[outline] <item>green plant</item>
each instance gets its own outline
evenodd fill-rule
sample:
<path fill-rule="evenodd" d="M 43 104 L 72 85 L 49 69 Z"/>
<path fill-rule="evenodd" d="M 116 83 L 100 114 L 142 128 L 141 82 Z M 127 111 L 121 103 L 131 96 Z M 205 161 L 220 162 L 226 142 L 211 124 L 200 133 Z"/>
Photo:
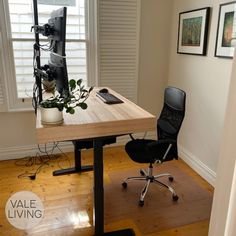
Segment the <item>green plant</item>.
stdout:
<path fill-rule="evenodd" d="M 86 102 L 85 102 L 89 96 L 90 92 L 94 89 L 91 86 L 87 91 L 82 83 L 82 79 L 77 80 L 71 79 L 68 84 L 69 84 L 69 93 L 64 95 L 65 96 L 61 96 L 54 91 L 53 96 L 47 99 L 42 101 L 40 104 L 41 107 L 46 108 L 58 108 L 59 111 L 62 111 L 64 108 L 67 113 L 74 114 L 75 112 L 75 107 L 80 107 L 80 108 L 85 110 L 88 106 Z"/>

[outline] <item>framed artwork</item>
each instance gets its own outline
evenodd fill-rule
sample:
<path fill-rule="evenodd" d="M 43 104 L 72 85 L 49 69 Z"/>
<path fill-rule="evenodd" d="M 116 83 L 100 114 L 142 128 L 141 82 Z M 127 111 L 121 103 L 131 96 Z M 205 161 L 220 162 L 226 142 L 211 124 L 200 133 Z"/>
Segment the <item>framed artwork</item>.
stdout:
<path fill-rule="evenodd" d="M 179 19 L 178 36 L 177 53 L 183 54 L 202 55 L 206 55 L 207 42 L 208 30 L 209 19 L 210 7 L 205 7 L 207 8 L 203 8 L 184 12 L 179 13 Z"/>
<path fill-rule="evenodd" d="M 220 6 L 218 22 L 217 35 L 216 39 L 215 54 L 216 57 L 233 58 L 234 52 L 234 47 L 231 42 L 232 38 L 236 38 L 236 1 L 228 3 L 222 4 Z"/>

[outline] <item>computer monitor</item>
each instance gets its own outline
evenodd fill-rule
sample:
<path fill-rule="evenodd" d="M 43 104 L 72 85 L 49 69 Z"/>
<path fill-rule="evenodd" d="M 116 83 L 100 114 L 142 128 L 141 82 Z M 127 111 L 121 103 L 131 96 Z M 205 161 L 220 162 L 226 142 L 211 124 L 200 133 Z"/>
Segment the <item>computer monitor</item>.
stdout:
<path fill-rule="evenodd" d="M 38 21 L 38 14 L 37 9 L 35 9 L 35 17 L 37 20 L 35 20 L 36 24 L 32 27 L 35 31 L 36 44 L 34 45 L 35 55 L 40 55 L 40 48 L 43 49 L 39 42 L 38 34 L 41 34 L 47 37 L 51 41 L 51 46 L 46 50 L 50 51 L 50 58 L 48 65 L 40 66 L 40 56 L 36 58 L 37 66 L 34 68 L 36 80 L 36 87 L 38 90 L 38 94 L 37 98 L 34 94 L 34 103 L 37 104 L 36 100 L 42 101 L 42 90 L 41 88 L 42 84 L 42 80 L 46 80 L 51 81 L 55 79 L 56 89 L 60 94 L 62 96 L 68 96 L 69 92 L 67 68 L 65 55 L 66 35 L 66 24 L 67 8 L 63 6 L 62 8 L 55 10 L 51 13 L 49 20 L 48 18 L 48 23 L 42 26 L 37 25 Z"/>
<path fill-rule="evenodd" d="M 49 29 L 50 27 L 51 31 L 48 37 L 51 41 L 52 49 L 53 52 L 62 56 L 65 56 L 65 52 L 66 32 L 66 21 L 67 9 L 68 8 L 64 7 L 62 8 L 61 8 L 52 12 L 50 17 L 48 21 Z"/>
<path fill-rule="evenodd" d="M 64 7 L 53 11 L 48 21 L 48 25 L 53 29 L 51 34 L 47 36 L 51 41 L 51 45 L 53 45 L 50 55 L 50 59 L 48 64 L 50 72 L 50 73 L 55 81 L 56 86 L 56 90 L 60 93 L 61 96 L 68 96 L 69 94 L 68 77 L 66 61 L 65 55 L 66 35 L 66 23 L 67 9 L 68 8 Z"/>
<path fill-rule="evenodd" d="M 49 64 L 48 62 L 49 71 L 49 75 L 48 79 L 51 80 L 55 80 L 56 88 L 57 91 L 59 92 L 60 96 L 67 97 L 69 94 L 68 77 L 66 61 L 66 58 L 60 55 L 53 52 L 51 52 L 50 57 Z"/>

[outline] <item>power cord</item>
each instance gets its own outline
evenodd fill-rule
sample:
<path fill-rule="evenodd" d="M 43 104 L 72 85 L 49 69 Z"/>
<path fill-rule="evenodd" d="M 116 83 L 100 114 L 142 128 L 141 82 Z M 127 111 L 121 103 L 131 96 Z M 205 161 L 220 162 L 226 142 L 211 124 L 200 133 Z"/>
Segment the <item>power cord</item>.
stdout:
<path fill-rule="evenodd" d="M 35 165 L 39 165 L 39 166 L 34 172 L 30 172 L 26 171 L 18 176 L 18 178 L 27 178 L 31 180 L 35 180 L 37 175 L 38 174 L 39 174 L 43 166 L 48 165 L 49 167 L 49 162 L 58 158 L 59 156 L 54 154 L 56 148 L 57 149 L 58 149 L 63 156 L 66 157 L 67 160 L 70 164 L 69 158 L 61 149 L 58 145 L 59 144 L 58 142 L 54 142 L 51 148 L 48 148 L 47 144 L 43 145 L 43 147 L 42 148 L 39 144 L 38 147 L 38 151 L 35 156 L 26 157 L 15 161 L 15 165 L 19 166 L 30 167 L 34 166 Z M 63 169 L 60 165 L 58 161 L 58 166 L 62 169 Z"/>

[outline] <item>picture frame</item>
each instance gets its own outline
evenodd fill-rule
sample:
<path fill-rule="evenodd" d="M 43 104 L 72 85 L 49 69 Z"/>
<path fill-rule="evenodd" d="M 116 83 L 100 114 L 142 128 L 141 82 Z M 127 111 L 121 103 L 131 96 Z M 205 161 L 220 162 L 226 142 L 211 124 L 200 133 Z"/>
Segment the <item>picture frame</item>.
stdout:
<path fill-rule="evenodd" d="M 207 45 L 208 30 L 210 10 L 210 7 L 204 7 L 206 8 L 194 9 L 196 10 L 187 11 L 179 13 L 178 37 L 177 48 L 177 53 L 181 54 L 202 55 L 206 55 Z"/>
<path fill-rule="evenodd" d="M 235 1 L 227 3 L 221 4 L 220 4 L 218 20 L 217 33 L 216 37 L 215 52 L 215 57 L 229 58 L 233 58 L 234 52 L 234 46 L 231 41 L 232 41 L 233 36 L 234 38 L 236 37 L 233 33 L 233 31 L 235 31 L 236 31 L 236 25 L 235 26 L 234 25 L 235 29 L 233 30 L 234 16 L 235 17 L 236 17 L 235 13 L 236 5 L 236 1 Z"/>

